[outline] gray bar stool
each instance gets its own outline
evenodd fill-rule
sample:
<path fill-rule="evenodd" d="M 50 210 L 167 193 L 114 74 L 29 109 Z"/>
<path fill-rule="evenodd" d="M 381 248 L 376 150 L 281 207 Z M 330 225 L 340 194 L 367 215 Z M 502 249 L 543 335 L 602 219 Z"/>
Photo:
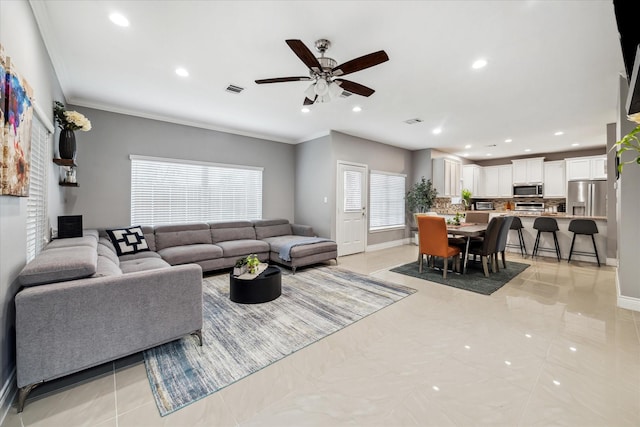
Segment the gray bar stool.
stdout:
<path fill-rule="evenodd" d="M 553 251 L 553 249 L 549 248 L 540 247 L 539 244 L 541 233 L 546 232 L 552 232 L 555 246 L 555 251 L 559 262 L 561 258 L 561 254 L 556 232 L 559 230 L 556 219 L 548 217 L 537 217 L 534 221 L 533 229 L 538 230 L 532 256 L 533 257 L 537 256 L 538 251 Z"/>
<path fill-rule="evenodd" d="M 573 253 L 589 256 L 595 256 L 599 267 L 600 267 L 600 263 L 594 235 L 599 232 L 595 221 L 587 219 L 575 219 L 570 222 L 568 230 L 574 233 L 571 246 L 568 262 L 570 262 Z M 577 235 L 590 235 L 593 243 L 594 252 L 573 251 L 575 240 Z"/>
<path fill-rule="evenodd" d="M 516 230 L 518 235 L 519 241 L 519 245 L 512 244 L 508 244 L 505 246 L 512 247 L 519 247 L 521 251 L 521 254 L 524 258 L 527 254 L 526 246 L 522 232 L 523 226 L 520 217 L 514 217 L 509 230 Z"/>

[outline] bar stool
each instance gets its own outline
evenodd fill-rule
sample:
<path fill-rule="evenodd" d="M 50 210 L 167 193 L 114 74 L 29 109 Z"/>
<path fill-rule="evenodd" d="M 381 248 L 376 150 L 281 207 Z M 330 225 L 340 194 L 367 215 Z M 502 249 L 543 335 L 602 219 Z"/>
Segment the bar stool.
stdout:
<path fill-rule="evenodd" d="M 519 247 L 521 251 L 521 254 L 524 258 L 527 254 L 526 246 L 522 232 L 523 226 L 520 217 L 514 217 L 509 230 L 516 230 L 518 235 L 519 241 L 519 245 L 513 244 L 507 244 L 506 247 Z"/>
<path fill-rule="evenodd" d="M 540 250 L 545 251 L 553 251 L 553 249 L 549 248 L 540 247 L 539 244 L 541 233 L 546 232 L 551 232 L 553 235 L 555 247 L 555 251 L 559 262 L 561 258 L 561 254 L 556 232 L 559 230 L 556 219 L 548 217 L 537 217 L 534 221 L 533 229 L 538 230 L 534 247 L 532 257 L 535 257 Z"/>
<path fill-rule="evenodd" d="M 600 263 L 594 235 L 599 232 L 595 221 L 586 219 L 575 219 L 570 222 L 568 230 L 574 233 L 571 246 L 568 262 L 570 262 L 573 253 L 589 256 L 595 256 L 599 267 L 600 267 Z M 593 243 L 594 252 L 575 251 L 573 250 L 575 241 L 577 235 L 590 235 Z"/>

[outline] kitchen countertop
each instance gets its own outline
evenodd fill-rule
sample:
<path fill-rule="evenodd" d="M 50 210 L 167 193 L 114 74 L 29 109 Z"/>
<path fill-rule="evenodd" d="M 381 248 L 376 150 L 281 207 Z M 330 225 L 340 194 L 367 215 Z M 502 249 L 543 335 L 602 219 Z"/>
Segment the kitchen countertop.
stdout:
<path fill-rule="evenodd" d="M 491 214 L 495 214 L 514 215 L 520 217 L 529 217 L 548 216 L 560 219 L 584 219 L 601 220 L 606 221 L 608 217 L 594 216 L 580 216 L 572 215 L 567 213 L 545 212 L 513 211 L 515 210 L 481 210 L 480 212 L 488 212 Z M 458 212 L 464 213 L 466 211 L 446 210 L 435 210 L 440 215 L 454 215 Z"/>

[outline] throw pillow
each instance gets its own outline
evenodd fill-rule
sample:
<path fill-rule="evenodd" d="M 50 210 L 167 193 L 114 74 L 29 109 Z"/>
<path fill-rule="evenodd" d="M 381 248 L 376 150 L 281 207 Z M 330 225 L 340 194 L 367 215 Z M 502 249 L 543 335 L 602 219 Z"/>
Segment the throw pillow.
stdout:
<path fill-rule="evenodd" d="M 145 238 L 141 226 L 136 226 L 127 228 L 106 230 L 106 231 L 115 247 L 118 256 L 129 254 L 134 254 L 136 253 L 150 250 Z"/>

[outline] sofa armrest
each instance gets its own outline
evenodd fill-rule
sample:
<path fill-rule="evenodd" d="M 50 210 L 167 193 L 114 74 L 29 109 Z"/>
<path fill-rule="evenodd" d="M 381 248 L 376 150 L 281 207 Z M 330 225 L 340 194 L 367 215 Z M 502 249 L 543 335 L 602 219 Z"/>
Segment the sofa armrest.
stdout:
<path fill-rule="evenodd" d="M 18 387 L 45 381 L 75 372 L 176 339 L 202 328 L 202 271 L 199 265 L 190 264 L 114 276 L 97 277 L 30 287 L 22 290 L 15 296 L 16 316 L 16 358 Z"/>
<path fill-rule="evenodd" d="M 296 224 L 291 224 L 292 231 L 294 235 L 304 236 L 315 237 L 315 232 L 314 234 L 313 229 L 311 226 Z"/>

